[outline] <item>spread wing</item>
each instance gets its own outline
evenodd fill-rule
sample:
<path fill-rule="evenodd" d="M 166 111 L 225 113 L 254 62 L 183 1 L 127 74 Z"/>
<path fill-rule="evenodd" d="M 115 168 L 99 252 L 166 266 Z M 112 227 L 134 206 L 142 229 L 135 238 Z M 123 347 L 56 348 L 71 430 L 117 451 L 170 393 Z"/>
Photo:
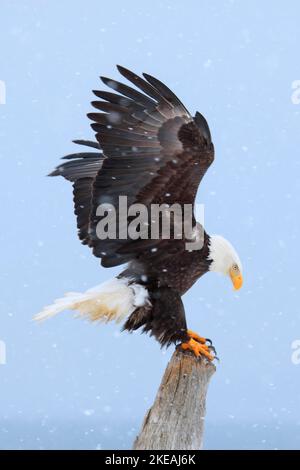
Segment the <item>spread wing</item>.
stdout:
<path fill-rule="evenodd" d="M 106 158 L 94 182 L 91 218 L 91 243 L 95 255 L 102 258 L 103 266 L 114 266 L 136 258 L 147 251 L 154 252 L 159 248 L 168 244 L 168 240 L 98 240 L 95 228 L 100 219 L 97 215 L 97 207 L 102 202 L 110 202 L 118 211 L 119 195 L 127 196 L 129 205 L 133 203 L 141 203 L 145 205 L 167 203 L 194 204 L 199 183 L 213 160 L 214 152 L 208 125 L 203 116 L 198 112 L 193 119 L 185 107 L 169 88 L 152 76 L 145 74 L 143 79 L 132 72 L 122 67 L 118 67 L 119 72 L 139 89 L 138 90 L 111 79 L 102 77 L 102 81 L 114 91 L 112 92 L 94 91 L 95 95 L 102 100 L 93 101 L 93 106 L 101 112 L 87 115 L 94 121 L 92 127 L 96 133 L 96 138 L 100 145 Z"/>
<path fill-rule="evenodd" d="M 58 166 L 49 176 L 62 176 L 73 183 L 73 194 L 74 210 L 77 220 L 78 235 L 83 244 L 89 244 L 89 223 L 90 219 L 93 185 L 95 179 L 97 174 L 101 168 L 103 163 L 103 155 L 97 142 L 93 142 L 81 140 L 74 140 L 75 143 L 91 147 L 98 149 L 98 152 L 85 152 L 70 154 L 62 158 L 69 161 Z"/>
<path fill-rule="evenodd" d="M 118 217 L 119 196 L 126 196 L 128 204 L 141 203 L 148 207 L 152 204 L 194 204 L 197 191 L 200 182 L 214 158 L 214 150 L 208 125 L 204 117 L 198 112 L 193 118 L 175 94 L 159 80 L 147 74 L 142 78 L 122 67 L 118 66 L 119 72 L 136 87 L 135 88 L 105 77 L 100 78 L 112 91 L 93 91 L 98 99 L 92 102 L 97 111 L 89 114 L 99 147 L 104 155 L 87 155 L 75 159 L 65 165 L 63 173 L 58 166 L 57 171 L 66 176 L 66 171 L 71 171 L 74 183 L 74 199 L 80 238 L 92 248 L 94 254 L 102 259 L 102 266 L 115 266 L 148 255 L 163 247 L 167 254 L 171 245 L 171 240 L 134 240 L 128 239 L 100 240 L 96 232 L 97 224 L 102 218 L 96 214 L 99 204 L 108 202 L 115 207 Z"/>

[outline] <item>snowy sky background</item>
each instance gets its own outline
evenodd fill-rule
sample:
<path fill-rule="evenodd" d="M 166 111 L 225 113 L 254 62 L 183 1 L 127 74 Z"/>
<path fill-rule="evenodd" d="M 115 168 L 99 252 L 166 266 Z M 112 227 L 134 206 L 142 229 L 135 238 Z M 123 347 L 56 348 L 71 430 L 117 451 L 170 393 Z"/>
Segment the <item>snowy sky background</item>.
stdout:
<path fill-rule="evenodd" d="M 41 308 L 66 291 L 82 291 L 111 277 L 121 269 L 105 270 L 77 238 L 70 185 L 61 178 L 51 179 L 44 176 L 58 163 L 60 157 L 77 149 L 71 139 L 93 137 L 86 114 L 91 111 L 92 89 L 101 87 L 97 76 L 104 75 L 119 78 L 114 64 L 119 63 L 140 73 L 145 70 L 168 84 L 192 112 L 199 110 L 208 119 L 216 149 L 216 159 L 201 185 L 197 200 L 205 205 L 206 230 L 210 233 L 219 233 L 230 239 L 237 249 L 243 262 L 245 284 L 241 291 L 233 293 L 229 280 L 211 273 L 200 280 L 184 297 L 189 327 L 212 339 L 222 360 L 211 383 L 208 397 L 205 448 L 300 448 L 300 366 L 292 363 L 291 343 L 300 337 L 299 284 L 299 191 L 300 105 L 291 103 L 292 81 L 299 79 L 300 6 L 298 1 L 192 1 L 110 2 L 93 0 L 56 2 L 31 0 L 17 1 L 0 0 L 0 42 L 1 48 L 0 79 L 6 83 L 6 104 L 0 104 L 1 210 L 0 339 L 7 344 L 7 365 L 0 365 L 0 448 L 129 448 L 153 399 L 172 349 L 161 351 L 157 342 L 143 335 L 120 333 L 116 325 L 96 326 L 74 319 L 69 312 L 39 326 L 30 320 Z"/>

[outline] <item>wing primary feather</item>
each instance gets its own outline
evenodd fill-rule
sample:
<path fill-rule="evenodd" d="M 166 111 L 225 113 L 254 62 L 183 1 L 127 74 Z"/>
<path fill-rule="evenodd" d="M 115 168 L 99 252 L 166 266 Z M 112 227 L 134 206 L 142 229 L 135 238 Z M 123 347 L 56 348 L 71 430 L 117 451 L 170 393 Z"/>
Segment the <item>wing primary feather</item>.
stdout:
<path fill-rule="evenodd" d="M 160 94 L 159 94 L 155 88 L 154 88 L 142 78 L 133 72 L 123 66 L 117 65 L 117 68 L 121 75 L 128 80 L 145 93 L 152 97 L 155 101 L 159 102 L 161 98 Z"/>
<path fill-rule="evenodd" d="M 62 157 L 63 160 L 79 159 L 92 158 L 99 159 L 103 157 L 102 151 L 101 153 L 91 152 L 78 152 L 80 153 L 76 153 L 65 155 L 67 156 Z"/>
<path fill-rule="evenodd" d="M 84 158 L 80 157 L 81 154 L 77 154 L 76 159 L 66 162 L 62 164 L 55 168 L 48 176 L 61 176 L 65 177 L 68 181 L 75 181 L 78 179 L 86 177 L 92 177 L 94 178 L 102 166 L 103 162 L 103 158 L 97 154 L 85 154 Z"/>
<path fill-rule="evenodd" d="M 104 84 L 116 91 L 131 99 L 137 103 L 147 107 L 156 104 L 152 99 L 138 91 L 130 87 L 115 80 L 105 77 L 101 76 L 100 78 Z"/>
<path fill-rule="evenodd" d="M 128 98 L 118 94 L 100 90 L 101 91 L 95 90 L 93 90 L 93 92 L 97 97 L 105 100 L 111 103 L 120 105 L 121 106 L 129 106 L 134 103 L 134 101 Z"/>
<path fill-rule="evenodd" d="M 190 113 L 188 111 L 183 104 L 173 92 L 164 84 L 159 80 L 152 76 L 146 73 L 143 73 L 143 75 L 150 84 L 155 87 L 158 91 L 164 98 L 175 106 L 177 106 L 181 108 L 188 114 Z"/>
<path fill-rule="evenodd" d="M 169 108 L 173 108 L 172 107 L 168 100 L 167 102 L 165 99 L 152 85 L 142 78 L 138 76 L 138 75 L 122 66 L 118 65 L 117 64 L 117 68 L 121 75 L 123 76 L 137 87 L 143 91 L 145 93 L 150 96 L 159 103 L 163 101 Z"/>
<path fill-rule="evenodd" d="M 100 149 L 99 143 L 87 140 L 81 139 L 75 139 L 77 140 L 73 140 L 72 142 L 79 145 L 83 145 L 94 148 L 99 149 Z"/>

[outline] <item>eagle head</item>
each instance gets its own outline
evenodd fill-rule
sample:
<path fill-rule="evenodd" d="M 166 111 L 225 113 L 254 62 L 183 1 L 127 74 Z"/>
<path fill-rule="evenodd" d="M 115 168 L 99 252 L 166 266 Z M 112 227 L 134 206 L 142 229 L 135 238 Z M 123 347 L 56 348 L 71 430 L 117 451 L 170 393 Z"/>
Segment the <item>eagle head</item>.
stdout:
<path fill-rule="evenodd" d="M 209 252 L 208 259 L 211 261 L 209 269 L 211 271 L 218 272 L 222 274 L 227 275 L 230 277 L 235 290 L 241 289 L 243 283 L 242 270 L 242 265 L 239 257 L 236 251 L 233 247 L 230 242 L 223 237 L 219 235 L 211 235 L 209 242 Z"/>

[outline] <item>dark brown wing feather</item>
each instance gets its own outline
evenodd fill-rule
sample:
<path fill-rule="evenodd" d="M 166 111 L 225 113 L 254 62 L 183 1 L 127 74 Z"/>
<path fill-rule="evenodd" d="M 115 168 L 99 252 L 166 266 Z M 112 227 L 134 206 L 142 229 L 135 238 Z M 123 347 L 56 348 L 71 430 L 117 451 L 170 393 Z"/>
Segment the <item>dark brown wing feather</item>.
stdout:
<path fill-rule="evenodd" d="M 182 243 L 171 244 L 168 240 L 99 240 L 96 233 L 96 226 L 100 219 L 96 214 L 97 207 L 103 202 L 109 202 L 118 208 L 119 195 L 127 196 L 128 204 L 142 203 L 148 206 L 153 203 L 159 204 L 166 203 L 194 204 L 195 198 L 199 184 L 207 169 L 213 160 L 214 153 L 208 126 L 203 116 L 197 113 L 194 120 L 179 99 L 161 82 L 150 75 L 144 74 L 144 79 L 122 67 L 118 67 L 119 71 L 140 90 L 138 91 L 117 81 L 102 77 L 102 81 L 108 86 L 113 89 L 115 93 L 94 91 L 96 96 L 105 100 L 92 103 L 94 107 L 105 113 L 92 113 L 88 116 L 95 122 L 91 125 L 96 132 L 96 138 L 106 158 L 94 181 L 90 228 L 90 239 L 94 254 L 102 259 L 102 266 L 115 266 L 131 260 L 149 256 L 154 259 L 156 248 L 160 248 L 160 257 L 163 248 L 166 256 L 177 246 L 178 251 L 182 249 Z"/>
<path fill-rule="evenodd" d="M 79 153 L 66 155 L 63 159 L 69 160 L 68 161 L 58 166 L 49 176 L 56 176 L 61 175 L 73 183 L 73 194 L 74 210 L 77 220 L 78 235 L 83 244 L 89 244 L 89 227 L 91 208 L 92 189 L 94 180 L 103 163 L 103 154 L 99 152 L 83 152 Z M 82 140 L 75 141 L 75 143 L 99 149 L 99 144 L 94 142 Z"/>
<path fill-rule="evenodd" d="M 117 65 L 120 74 L 134 85 L 137 89 L 105 77 L 100 78 L 112 91 L 94 91 L 95 96 L 100 99 L 91 103 L 99 112 L 88 113 L 88 117 L 93 121 L 91 125 L 96 134 L 97 142 L 78 140 L 75 143 L 102 150 L 103 153 L 84 152 L 65 156 L 69 161 L 57 167 L 51 175 L 61 175 L 73 182 L 74 203 L 79 236 L 82 242 L 92 247 L 95 255 L 101 258 L 103 266 L 113 266 L 136 260 L 140 261 L 147 260 L 151 263 L 157 263 L 158 249 L 160 264 L 171 255 L 180 253 L 184 248 L 184 241 L 156 240 L 99 240 L 96 233 L 96 226 L 100 219 L 96 214 L 99 203 L 109 201 L 117 208 L 120 195 L 127 196 L 129 205 L 136 202 L 147 205 L 167 203 L 194 204 L 196 193 L 201 180 L 214 158 L 213 146 L 208 125 L 203 116 L 199 113 L 193 118 L 175 94 L 159 80 L 147 74 L 142 78 L 125 68 Z"/>

